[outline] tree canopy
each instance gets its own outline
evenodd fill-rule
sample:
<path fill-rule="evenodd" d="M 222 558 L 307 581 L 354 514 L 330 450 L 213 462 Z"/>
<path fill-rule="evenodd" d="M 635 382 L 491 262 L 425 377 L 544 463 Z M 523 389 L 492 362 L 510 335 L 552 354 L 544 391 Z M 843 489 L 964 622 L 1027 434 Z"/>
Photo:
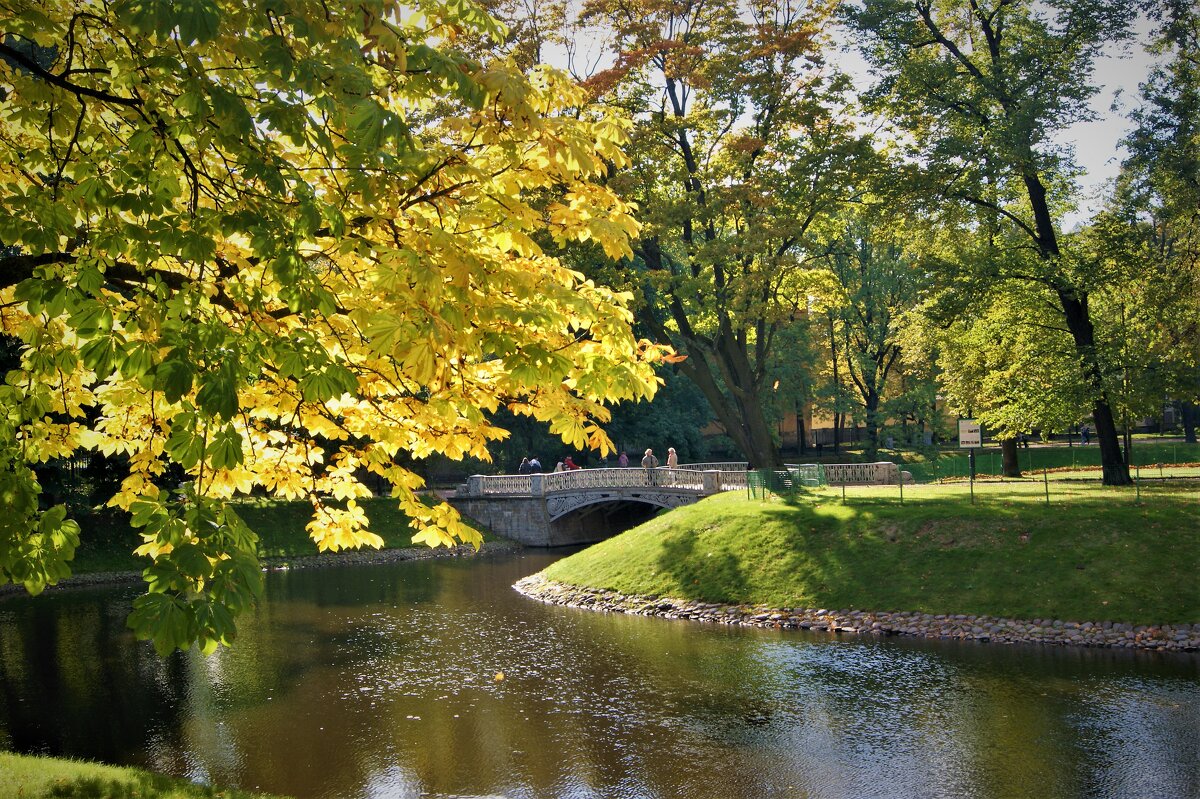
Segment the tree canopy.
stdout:
<path fill-rule="evenodd" d="M 599 287 L 544 253 L 537 241 L 593 241 L 611 257 L 627 256 L 638 229 L 628 206 L 602 184 L 608 166 L 623 164 L 624 124 L 585 105 L 584 92 L 551 68 L 522 73 L 509 61 L 477 62 L 462 54 L 503 31 L 471 3 L 199 0 L 183 5 L 157 0 L 17 2 L 6 3 L 0 29 L 0 306 L 0 326 L 23 341 L 21 361 L 0 389 L 0 580 L 21 582 L 33 593 L 65 576 L 80 532 L 61 507 L 42 508 L 31 464 L 84 452 L 126 455 L 130 467 L 111 503 L 129 510 L 151 564 L 130 624 L 164 652 L 196 641 L 209 651 L 235 635 L 233 615 L 251 602 L 262 586 L 254 535 L 225 500 L 250 493 L 312 500 L 311 535 L 321 550 L 379 544 L 355 499 L 367 495 L 363 474 L 382 476 L 415 524 L 415 540 L 437 545 L 477 539 L 446 505 L 425 506 L 416 494 L 420 479 L 396 463 L 397 454 L 487 457 L 486 443 L 506 435 L 486 419 L 499 406 L 544 421 L 572 447 L 611 447 L 601 427 L 612 401 L 653 396 L 661 349 L 634 339 L 627 297 Z"/>
<path fill-rule="evenodd" d="M 1036 283 L 1054 296 L 1077 351 L 1078 378 L 1089 394 L 1107 484 L 1130 483 L 1127 461 L 1119 448 L 1113 410 L 1089 303 L 1093 283 L 1090 264 L 1064 244 L 1061 216 L 1072 203 L 1073 154 L 1055 140 L 1055 133 L 1091 115 L 1087 102 L 1098 90 L 1090 74 L 1103 45 L 1125 39 L 1135 10 L 1125 2 L 1065 0 L 1037 3 L 1027 0 L 864 0 L 848 13 L 879 81 L 872 93 L 872 106 L 906 132 L 929 189 L 924 193 L 932 208 L 975 211 L 968 224 L 990 239 L 997 280 L 1021 279 Z M 1019 255 L 1030 248 L 1038 256 L 1034 262 Z M 1006 270 L 1008 264 L 1034 268 L 1021 271 Z"/>
<path fill-rule="evenodd" d="M 793 324 L 804 308 L 813 273 L 808 267 L 838 206 L 857 193 L 858 164 L 870 151 L 866 137 L 858 135 L 846 110 L 849 81 L 822 58 L 833 9 L 824 3 L 757 2 L 730 4 L 708 0 L 616 2 L 597 0 L 584 5 L 584 16 L 607 46 L 614 65 L 584 82 L 605 103 L 621 109 L 634 123 L 629 150 L 631 166 L 616 173 L 611 185 L 637 203 L 644 227 L 633 246 L 638 258 L 625 272 L 626 285 L 639 290 L 643 299 L 641 320 L 658 340 L 669 341 L 688 357 L 678 368 L 700 388 L 731 440 L 750 462 L 766 466 L 779 461 L 773 428 L 764 412 L 773 382 L 773 353 L 780 330 Z"/>

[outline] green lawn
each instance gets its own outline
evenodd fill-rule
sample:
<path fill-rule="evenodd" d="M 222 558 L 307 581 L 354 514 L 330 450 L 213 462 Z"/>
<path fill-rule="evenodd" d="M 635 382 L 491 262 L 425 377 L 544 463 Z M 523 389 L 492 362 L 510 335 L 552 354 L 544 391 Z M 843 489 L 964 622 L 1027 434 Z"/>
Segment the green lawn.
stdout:
<path fill-rule="evenodd" d="M 116 767 L 52 758 L 23 756 L 0 752 L 0 796 L 27 799 L 218 799 L 271 799 L 265 794 L 212 788 L 132 768 Z"/>
<path fill-rule="evenodd" d="M 140 537 L 129 525 L 127 516 L 116 511 L 106 510 L 81 518 L 82 542 L 72 565 L 74 574 L 116 571 L 142 571 L 148 564 L 148 560 L 133 555 L 133 550 L 142 543 Z M 243 500 L 237 506 L 238 513 L 260 537 L 260 554 L 272 558 L 289 558 L 319 554 L 317 548 L 304 529 L 312 514 L 311 504 L 303 501 Z M 413 532 L 408 526 L 408 517 L 399 510 L 395 500 L 381 497 L 358 500 L 370 519 L 371 530 L 383 538 L 385 549 L 414 547 L 411 541 Z M 485 532 L 484 540 L 497 540 Z"/>
<path fill-rule="evenodd" d="M 1092 483 L 1055 483 L 1047 505 L 1041 480 L 1020 483 L 976 483 L 976 504 L 971 503 L 968 485 L 906 486 L 902 505 L 897 487 L 848 489 L 843 503 L 840 489 L 822 488 L 791 499 L 748 499 L 745 492 L 733 492 L 661 515 L 640 527 L 551 565 L 544 574 L 551 580 L 631 594 L 783 608 L 816 608 L 980 614 L 1026 619 L 1045 618 L 1142 623 L 1200 623 L 1200 485 L 1161 483 L 1138 494 L 1134 488 L 1111 489 Z"/>

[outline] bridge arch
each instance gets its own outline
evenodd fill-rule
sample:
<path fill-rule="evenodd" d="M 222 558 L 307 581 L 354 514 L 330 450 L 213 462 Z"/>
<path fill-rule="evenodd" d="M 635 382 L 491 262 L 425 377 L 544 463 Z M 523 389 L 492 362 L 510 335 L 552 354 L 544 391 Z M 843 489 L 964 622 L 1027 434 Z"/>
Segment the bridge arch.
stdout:
<path fill-rule="evenodd" d="M 702 495 L 695 492 L 645 491 L 633 491 L 625 490 L 608 492 L 598 491 L 576 492 L 556 495 L 552 494 L 546 496 L 547 511 L 552 522 L 585 508 L 597 505 L 622 504 L 649 505 L 655 507 L 655 512 L 660 509 L 671 509 L 696 502 Z"/>

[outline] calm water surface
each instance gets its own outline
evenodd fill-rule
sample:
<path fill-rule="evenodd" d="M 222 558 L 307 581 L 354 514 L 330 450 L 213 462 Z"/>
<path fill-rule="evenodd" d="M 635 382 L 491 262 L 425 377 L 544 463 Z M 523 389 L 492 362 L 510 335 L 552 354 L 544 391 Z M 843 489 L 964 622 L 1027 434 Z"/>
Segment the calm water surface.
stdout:
<path fill-rule="evenodd" d="M 243 624 L 235 649 L 206 658 L 191 652 L 161 660 L 123 628 L 134 587 L 80 590 L 0 601 L 0 748 L 139 765 L 201 781 L 269 791 L 305 799 L 452 797 L 655 799 L 938 797 L 969 799 L 1097 797 L 1200 798 L 1200 659 L 1195 656 L 858 638 L 744 629 L 580 611 L 542 605 L 517 595 L 509 585 L 558 556 L 528 554 L 275 573 L 268 579 L 268 598 Z"/>

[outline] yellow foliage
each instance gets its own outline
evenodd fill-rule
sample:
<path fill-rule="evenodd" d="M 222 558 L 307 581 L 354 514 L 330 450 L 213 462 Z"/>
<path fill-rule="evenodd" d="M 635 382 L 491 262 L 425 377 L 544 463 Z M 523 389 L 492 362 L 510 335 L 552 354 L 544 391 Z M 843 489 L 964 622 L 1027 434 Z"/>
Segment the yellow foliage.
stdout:
<path fill-rule="evenodd" d="M 23 341 L 22 365 L 0 389 L 0 430 L 34 462 L 85 451 L 129 457 L 129 472 L 109 504 L 127 509 L 140 497 L 177 489 L 180 471 L 199 498 L 222 499 L 254 492 L 315 501 L 308 532 L 321 550 L 381 545 L 354 499 L 368 495 L 360 470 L 385 477 L 414 520 L 415 540 L 439 546 L 480 540 L 447 505 L 428 509 L 413 493 L 421 480 L 395 462 L 403 456 L 487 457 L 487 443 L 507 436 L 487 416 L 505 404 L 546 421 L 574 447 L 612 447 L 600 427 L 607 403 L 654 394 L 653 362 L 664 353 L 633 339 L 629 296 L 592 284 L 542 250 L 537 237 L 596 242 L 613 258 L 629 257 L 634 210 L 604 185 L 608 161 L 620 164 L 629 124 L 587 104 L 583 90 L 561 72 L 542 67 L 525 76 L 507 62 L 481 67 L 439 50 L 447 31 L 481 35 L 492 28 L 450 3 L 399 23 L 356 4 L 295 4 L 281 28 L 262 5 L 216 0 L 189 15 L 116 17 L 113 5 L 91 0 L 17 1 L 5 8 L 9 38 L 46 46 L 29 68 L 0 59 L 0 239 L 19 253 L 0 256 L 0 330 Z M 408 71 L 417 42 L 423 44 L 421 69 Z M 344 510 L 324 505 L 324 496 L 347 502 Z"/>

